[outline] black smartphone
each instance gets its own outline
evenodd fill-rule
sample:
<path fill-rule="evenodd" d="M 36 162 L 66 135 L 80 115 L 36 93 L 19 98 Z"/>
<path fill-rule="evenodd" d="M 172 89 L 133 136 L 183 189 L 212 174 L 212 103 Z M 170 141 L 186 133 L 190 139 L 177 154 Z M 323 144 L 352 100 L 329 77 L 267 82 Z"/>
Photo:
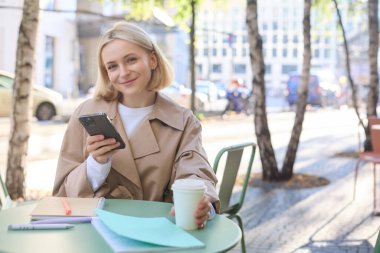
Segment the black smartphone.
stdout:
<path fill-rule="evenodd" d="M 104 135 L 106 139 L 107 138 L 113 138 L 118 142 L 120 143 L 119 147 L 116 148 L 120 149 L 124 149 L 125 147 L 125 143 L 108 117 L 105 113 L 97 113 L 95 114 L 83 115 L 79 117 L 79 120 L 88 133 L 88 134 L 92 136 L 95 135 Z"/>

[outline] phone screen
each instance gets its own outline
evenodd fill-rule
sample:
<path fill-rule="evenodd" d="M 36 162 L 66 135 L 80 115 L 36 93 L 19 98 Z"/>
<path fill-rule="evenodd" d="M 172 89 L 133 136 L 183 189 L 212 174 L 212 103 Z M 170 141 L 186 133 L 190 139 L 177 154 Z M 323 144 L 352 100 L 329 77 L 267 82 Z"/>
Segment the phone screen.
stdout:
<path fill-rule="evenodd" d="M 117 149 L 124 149 L 125 147 L 125 143 L 108 117 L 105 113 L 97 113 L 95 114 L 83 115 L 79 117 L 79 120 L 88 133 L 88 134 L 92 136 L 95 135 L 104 135 L 106 139 L 107 138 L 114 138 L 118 143 L 119 141 L 120 145 Z"/>

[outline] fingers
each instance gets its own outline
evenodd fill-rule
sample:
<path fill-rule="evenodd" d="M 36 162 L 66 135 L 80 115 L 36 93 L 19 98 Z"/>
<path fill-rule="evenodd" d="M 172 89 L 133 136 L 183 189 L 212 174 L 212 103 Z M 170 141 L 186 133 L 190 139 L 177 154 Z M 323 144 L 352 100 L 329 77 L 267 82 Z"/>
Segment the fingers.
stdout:
<path fill-rule="evenodd" d="M 197 224 L 199 229 L 205 228 L 204 227 L 209 217 L 210 206 L 209 205 L 210 201 L 205 197 L 203 197 L 200 202 L 199 202 L 196 210 L 194 214 L 195 223 Z"/>
<path fill-rule="evenodd" d="M 93 136 L 88 136 L 87 139 L 87 151 L 92 155 L 94 159 L 100 163 L 106 163 L 108 160 L 117 150 L 114 150 L 121 144 L 118 142 L 116 142 L 116 140 L 112 138 L 104 139 L 104 135 L 97 135 Z"/>
<path fill-rule="evenodd" d="M 170 215 L 173 216 L 175 216 L 175 210 L 173 206 L 170 211 Z"/>

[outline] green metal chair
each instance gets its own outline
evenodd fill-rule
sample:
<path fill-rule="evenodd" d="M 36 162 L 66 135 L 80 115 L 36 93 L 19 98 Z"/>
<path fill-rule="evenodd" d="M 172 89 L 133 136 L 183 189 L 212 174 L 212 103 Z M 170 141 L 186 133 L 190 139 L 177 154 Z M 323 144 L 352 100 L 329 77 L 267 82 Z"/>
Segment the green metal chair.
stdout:
<path fill-rule="evenodd" d="M 1 206 L 0 204 L 0 209 L 5 209 L 11 207 L 15 205 L 13 201 L 12 201 L 8 192 L 5 184 L 2 178 L 0 173 L 0 200 Z"/>
<path fill-rule="evenodd" d="M 241 228 L 242 234 L 241 244 L 242 252 L 246 252 L 246 249 L 244 237 L 243 222 L 241 217 L 238 212 L 243 205 L 246 192 L 248 185 L 256 148 L 256 143 L 250 142 L 226 147 L 220 150 L 215 159 L 213 169 L 216 175 L 217 174 L 217 170 L 223 166 L 224 168 L 223 176 L 219 180 L 220 185 L 218 194 L 221 202 L 221 208 L 220 213 L 227 215 L 227 217 L 231 219 L 236 218 L 239 226 Z M 248 155 L 248 165 L 243 164 L 246 168 L 243 185 L 238 197 L 239 200 L 235 203 L 231 203 L 231 198 L 237 178 L 238 172 L 242 161 L 243 155 Z"/>

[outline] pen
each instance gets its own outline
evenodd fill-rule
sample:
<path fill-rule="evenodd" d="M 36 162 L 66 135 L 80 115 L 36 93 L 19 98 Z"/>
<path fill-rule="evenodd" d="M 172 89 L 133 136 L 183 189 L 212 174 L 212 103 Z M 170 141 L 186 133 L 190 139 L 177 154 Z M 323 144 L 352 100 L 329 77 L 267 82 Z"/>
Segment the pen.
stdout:
<path fill-rule="evenodd" d="M 51 230 L 64 229 L 68 229 L 74 227 L 74 225 L 68 224 L 11 224 L 13 225 L 9 225 L 8 228 L 10 230 Z"/>
<path fill-rule="evenodd" d="M 47 219 L 32 221 L 31 224 L 53 224 L 72 223 L 90 223 L 92 219 L 92 217 L 65 217 L 61 218 L 55 218 Z"/>
<path fill-rule="evenodd" d="M 99 209 L 103 209 L 105 202 L 105 198 L 104 197 L 100 197 L 99 201 L 98 202 L 97 208 Z"/>
<path fill-rule="evenodd" d="M 66 215 L 71 215 L 72 211 L 66 198 L 62 197 L 64 198 L 61 198 L 61 199 L 65 212 Z"/>

